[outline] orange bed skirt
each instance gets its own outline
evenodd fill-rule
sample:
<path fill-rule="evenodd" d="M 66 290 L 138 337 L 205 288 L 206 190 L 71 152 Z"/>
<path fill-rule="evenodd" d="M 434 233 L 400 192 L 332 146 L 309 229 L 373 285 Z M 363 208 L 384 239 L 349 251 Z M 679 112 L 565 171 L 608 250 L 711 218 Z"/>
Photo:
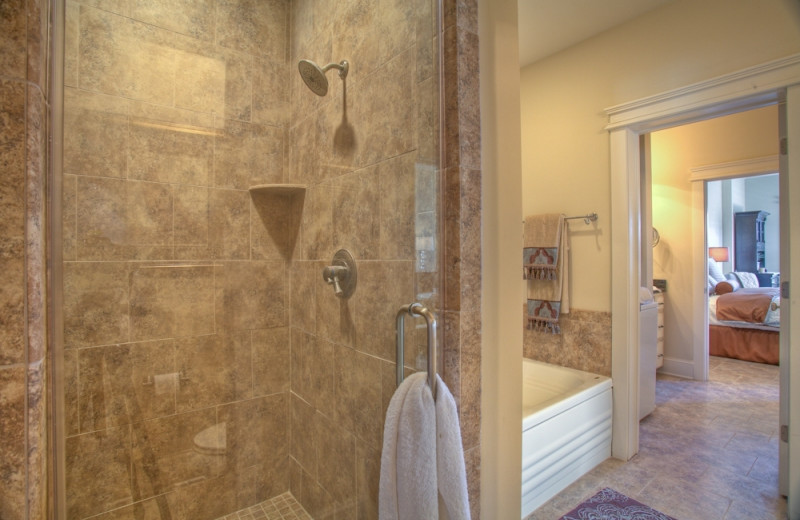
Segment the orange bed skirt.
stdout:
<path fill-rule="evenodd" d="M 754 329 L 747 329 L 709 325 L 709 355 L 719 356 L 775 365 L 779 364 L 779 332 Z"/>

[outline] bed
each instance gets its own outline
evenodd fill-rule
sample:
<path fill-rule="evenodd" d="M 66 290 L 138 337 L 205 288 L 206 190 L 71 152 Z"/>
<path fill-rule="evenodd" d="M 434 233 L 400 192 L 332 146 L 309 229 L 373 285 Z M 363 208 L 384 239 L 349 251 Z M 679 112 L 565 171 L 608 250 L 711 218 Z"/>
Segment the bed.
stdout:
<path fill-rule="evenodd" d="M 729 272 L 725 280 L 715 285 L 714 294 L 709 294 L 709 354 L 743 360 L 777 365 L 779 360 L 780 292 L 778 288 L 766 287 L 753 287 L 750 281 L 745 288 L 736 276 Z"/>

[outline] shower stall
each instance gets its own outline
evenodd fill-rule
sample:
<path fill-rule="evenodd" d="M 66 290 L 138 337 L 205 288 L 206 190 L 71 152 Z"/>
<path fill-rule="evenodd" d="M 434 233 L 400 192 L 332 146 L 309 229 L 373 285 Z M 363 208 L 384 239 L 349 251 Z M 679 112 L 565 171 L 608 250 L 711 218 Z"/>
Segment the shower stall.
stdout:
<path fill-rule="evenodd" d="M 54 103 L 64 129 L 55 146 L 53 257 L 54 328 L 55 508 L 59 519 L 218 519 L 247 508 L 286 507 L 315 518 L 376 518 L 384 414 L 395 388 L 395 315 L 401 306 L 417 301 L 439 313 L 443 307 L 443 210 L 441 6 L 438 0 L 61 0 L 63 49 L 56 45 L 57 91 L 63 86 L 63 103 Z M 348 249 L 358 267 L 358 284 L 351 298 L 340 298 L 321 275 L 338 249 Z M 406 321 L 406 370 L 426 370 L 424 322 Z M 476 434 L 464 440 L 478 446 Z"/>

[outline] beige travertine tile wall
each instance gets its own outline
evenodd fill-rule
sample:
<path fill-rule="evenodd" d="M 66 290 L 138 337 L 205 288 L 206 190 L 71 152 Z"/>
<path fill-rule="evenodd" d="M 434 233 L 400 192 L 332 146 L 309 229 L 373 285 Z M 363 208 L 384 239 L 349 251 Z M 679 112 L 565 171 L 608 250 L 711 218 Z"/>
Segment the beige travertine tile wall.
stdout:
<path fill-rule="evenodd" d="M 241 194 L 223 192 L 279 179 L 288 153 L 282 142 L 289 85 L 284 61 L 268 59 L 271 31 L 240 12 L 235 3 L 225 2 L 221 14 L 204 2 L 97 1 L 68 3 L 66 51 L 67 142 L 63 229 L 67 301 L 83 318 L 68 324 L 66 415 L 72 455 L 88 453 L 73 471 L 91 480 L 72 492 L 92 509 L 102 496 L 117 510 L 102 517 L 159 516 L 166 508 L 195 519 L 212 515 L 217 508 L 271 493 L 270 482 L 286 480 L 285 463 L 247 467 L 196 452 L 190 447 L 189 434 L 217 421 L 246 423 L 246 419 L 277 404 L 279 417 L 288 405 L 279 402 L 288 385 L 288 327 L 230 331 L 230 342 L 204 336 L 130 341 L 132 321 L 140 324 L 180 310 L 188 295 L 208 294 L 203 278 L 210 267 L 222 269 L 227 265 L 209 260 L 245 259 L 247 247 L 233 235 L 248 227 L 251 259 L 288 260 L 300 250 L 297 210 L 282 211 L 258 202 L 245 211 Z M 47 2 L 11 0 L 0 5 L 0 99 L 3 182 L 3 347 L 0 365 L 2 475 L 0 514 L 4 518 L 42 518 L 46 515 L 45 396 L 44 258 L 43 209 L 47 88 Z M 448 150 L 473 151 L 470 175 L 450 176 L 449 221 L 448 266 L 460 266 L 447 278 L 449 295 L 478 290 L 480 215 L 458 225 L 463 203 L 479 199 L 479 161 L 475 161 L 477 124 L 477 81 L 475 1 L 445 1 L 447 67 L 445 71 Z M 460 321 L 461 301 L 447 302 L 444 378 L 460 402 L 469 397 L 473 413 L 462 412 L 473 512 L 479 509 L 479 378 L 479 313 Z M 323 464 L 319 481 L 338 496 L 347 489 L 354 473 L 359 490 L 358 513 L 369 518 L 377 491 L 377 459 L 373 448 L 358 441 L 354 450 L 358 466 L 339 479 Z M 425 158 L 434 158 L 435 99 L 430 72 L 434 46 L 417 46 L 417 154 Z M 331 308 L 328 301 L 308 305 L 311 282 L 303 293 L 301 280 L 318 277 L 320 263 L 299 261 L 291 270 L 291 293 L 293 322 L 306 331 L 316 323 L 316 308 Z M 195 356 L 215 359 L 217 353 L 236 356 L 233 364 L 223 359 L 221 370 L 180 381 L 161 377 L 157 390 L 141 384 L 148 376 L 190 366 Z M 417 164 L 416 229 L 432 226 L 431 192 L 438 176 Z M 357 31 L 338 36 L 336 46 L 351 42 L 369 63 L 410 33 L 402 33 L 377 46 Z M 138 267 L 165 267 L 165 260 L 203 260 L 182 283 L 178 274 L 160 284 L 158 276 L 138 272 Z M 409 223 L 387 219 L 381 229 L 380 256 L 405 258 L 407 243 L 387 239 Z M 353 134 L 345 123 L 334 136 L 341 145 L 328 167 L 345 171 L 354 160 Z M 332 239 L 322 224 L 307 218 L 302 226 L 316 234 L 301 245 L 314 258 Z M 302 362 L 302 345 L 294 352 L 299 362 L 326 363 L 331 342 L 311 343 L 310 357 Z M 321 435 L 322 453 L 351 458 L 350 446 Z M 137 301 L 144 314 L 131 317 L 129 277 L 138 276 Z M 195 410 L 219 391 L 241 401 Z M 391 364 L 372 360 L 388 390 L 393 383 Z M 312 119 L 305 119 L 310 133 L 296 138 L 313 148 L 320 140 Z M 162 325 L 159 334 L 186 332 L 205 323 Z M 92 57 L 116 73 L 110 83 L 92 67 Z M 348 3 L 349 16 L 370 19 L 372 11 Z M 404 170 L 385 167 L 382 182 L 393 184 Z M 133 494 L 150 495 L 155 489 L 172 491 L 125 506 Z M 417 272 L 418 287 L 436 287 L 430 272 Z M 94 199 L 107 208 L 107 219 L 85 208 Z M 271 427 L 268 421 L 255 421 L 253 440 Z M 315 207 L 326 217 L 331 201 L 319 196 Z M 232 445 L 242 445 L 242 426 L 231 429 Z M 304 201 L 275 199 L 272 206 L 296 207 Z M 383 206 L 409 204 L 408 198 L 390 196 Z M 322 324 L 336 338 L 352 332 Z M 214 160 L 245 168 L 214 169 Z M 460 165 L 459 153 L 448 155 L 448 167 Z M 375 160 L 375 144 L 362 153 L 369 160 Z M 472 255 L 461 255 L 461 242 L 470 243 Z M 128 206 L 139 196 L 147 199 L 144 207 Z M 237 38 L 236 25 L 243 26 L 248 38 Z M 193 385 L 197 393 L 184 393 L 179 385 Z M 308 161 L 308 154 L 300 150 L 294 160 Z M 88 282 L 77 293 L 69 283 Z M 339 397 L 343 404 L 354 402 L 352 394 Z M 418 41 L 428 28 L 416 25 Z M 361 361 L 352 354 L 341 365 Z M 137 260 L 156 260 L 156 265 L 137 264 Z M 328 430 L 325 417 L 319 418 L 322 432 Z M 22 306 L 27 292 L 27 322 Z M 318 378 L 314 385 L 336 384 Z M 91 432 L 80 435 L 82 421 Z M 218 32 L 212 48 L 212 25 Z M 247 148 L 260 157 L 238 152 Z M 143 440 L 156 439 L 146 450 Z M 336 439 L 349 439 L 346 429 Z"/>
<path fill-rule="evenodd" d="M 569 314 L 561 314 L 560 319 L 562 334 L 552 334 L 525 328 L 523 336 L 523 355 L 527 358 L 607 376 L 611 377 L 611 314 L 607 312 L 589 311 L 572 309 Z M 523 315 L 528 311 L 523 304 Z"/>
<path fill-rule="evenodd" d="M 65 353 L 69 375 L 65 393 L 72 455 L 89 453 L 81 469 L 96 481 L 73 491 L 90 505 L 104 494 L 116 512 L 103 516 L 156 515 L 166 507 L 195 519 L 212 514 L 214 503 L 243 502 L 270 493 L 270 482 L 286 480 L 285 462 L 243 467 L 242 463 L 268 459 L 253 440 L 270 434 L 275 421 L 254 421 L 255 436 L 241 435 L 248 427 L 232 428 L 230 445 L 240 445 L 245 456 L 230 462 L 196 453 L 188 446 L 187 433 L 221 420 L 233 426 L 276 406 L 266 417 L 288 414 L 280 396 L 288 388 L 287 327 L 230 331 L 229 342 L 202 332 L 208 325 L 181 306 L 199 294 L 197 312 L 208 317 L 208 270 L 220 272 L 221 286 L 214 279 L 213 292 L 237 289 L 237 281 L 222 274 L 229 264 L 221 260 L 288 260 L 299 251 L 322 250 L 313 240 L 299 241 L 299 231 L 275 234 L 275 229 L 295 229 L 298 210 L 279 211 L 256 202 L 246 210 L 238 204 L 247 199 L 234 192 L 252 183 L 279 180 L 287 153 L 282 142 L 288 86 L 283 61 L 266 59 L 223 28 L 210 56 L 209 9 L 205 3 L 150 3 L 119 0 L 67 4 L 67 106 L 67 172 L 64 178 L 64 247 L 67 301 L 81 317 L 65 327 L 71 345 Z M 3 479 L 0 489 L 2 518 L 41 518 L 46 516 L 45 396 L 46 392 L 43 205 L 46 146 L 48 3 L 13 0 L 2 3 L 0 69 L 3 187 L 3 304 L 0 418 Z M 417 53 L 417 153 L 426 159 L 436 156 L 431 139 L 436 113 L 431 74 L 433 46 L 418 46 Z M 355 443 L 354 451 L 321 435 L 322 453 L 349 458 L 353 451 L 360 465 L 351 471 L 364 495 L 359 498 L 360 512 L 368 517 L 376 494 L 377 455 L 367 444 Z M 404 170 L 380 159 L 380 143 L 364 149 L 363 161 L 377 161 L 383 208 L 409 206 L 409 199 L 385 188 L 402 181 Z M 220 370 L 179 381 L 160 377 L 157 391 L 143 384 L 148 376 L 191 366 L 200 357 L 215 359 L 219 352 L 236 359 L 222 361 Z M 94 76 L 90 60 L 115 26 L 137 49 L 110 46 L 107 66 L 118 72 L 116 85 Z M 381 258 L 407 258 L 409 242 L 389 239 L 407 229 L 408 221 L 385 219 L 378 231 Z M 420 203 L 437 176 L 417 165 L 416 227 L 430 223 L 432 208 Z M 301 279 L 319 277 L 319 264 L 309 261 L 290 270 L 293 304 L 311 301 L 294 291 Z M 335 169 L 355 160 L 347 145 L 353 138 L 345 124 L 335 138 L 345 145 L 329 166 Z M 270 39 L 257 37 L 260 29 L 231 11 L 220 24 L 241 25 L 262 46 Z M 319 481 L 339 496 L 349 487 L 323 464 Z M 316 322 L 316 303 L 292 316 L 303 330 Z M 159 276 L 167 261 L 190 260 L 186 273 Z M 391 364 L 371 358 L 388 390 L 394 380 Z M 441 370 L 457 397 L 470 393 L 461 389 L 452 364 Z M 474 493 L 479 452 L 473 440 L 467 456 Z M 154 489 L 174 490 L 124 507 L 133 490 L 144 497 Z M 445 349 L 460 358 L 459 334 L 449 334 Z M 355 33 L 346 35 L 367 55 L 376 49 Z M 330 240 L 323 227 L 308 219 L 303 227 L 316 230 L 321 245 Z M 476 64 L 458 57 L 456 69 L 466 78 Z M 203 408 L 219 392 L 238 401 Z M 169 315 L 188 316 L 190 323 L 156 324 Z M 214 325 L 238 321 L 238 315 L 214 314 Z M 214 478 L 175 489 L 174 482 L 191 482 L 198 474 Z M 420 286 L 436 286 L 427 272 L 416 273 Z M 208 77 L 199 91 L 185 72 Z M 365 431 L 375 431 L 367 417 L 352 418 Z M 250 230 L 249 245 L 234 239 L 236 231 Z M 343 407 L 356 401 L 354 393 L 338 396 Z M 298 201 L 274 200 L 272 206 L 297 207 Z M 96 200 L 107 210 L 89 211 L 86 203 Z M 360 363 L 353 349 L 341 365 Z M 183 69 L 157 68 L 162 58 Z M 350 332 L 321 325 L 339 338 Z M 448 10 L 448 27 L 453 28 L 457 10 Z M 165 338 L 149 336 L 196 333 L 201 335 Z M 179 4 L 187 14 L 162 10 Z M 224 88 L 219 76 L 221 58 L 225 65 Z M 233 167 L 214 171 L 215 160 Z M 83 290 L 68 284 L 89 280 Z M 119 479 L 93 477 L 93 463 L 101 475 Z M 142 440 L 158 438 L 147 450 Z M 353 15 L 372 16 L 351 6 Z M 474 402 L 479 400 L 479 389 L 471 387 Z M 238 152 L 247 147 L 260 157 Z M 69 141 L 75 135 L 87 136 L 79 142 Z M 329 202 L 319 196 L 317 209 Z M 396 160 L 412 161 L 411 153 Z M 143 207 L 131 203 L 145 198 Z"/>
<path fill-rule="evenodd" d="M 248 194 L 248 186 L 285 181 L 286 124 L 289 112 L 287 48 L 291 2 L 125 0 L 66 1 L 64 189 L 63 210 L 65 405 L 67 518 L 135 518 L 169 511 L 173 518 L 215 518 L 288 491 L 290 482 L 290 264 L 297 256 L 302 201 Z"/>
<path fill-rule="evenodd" d="M 303 206 L 299 253 L 291 265 L 291 443 L 291 492 L 314 518 L 376 518 L 384 414 L 395 388 L 395 316 L 400 306 L 418 300 L 439 310 L 442 300 L 437 275 L 441 267 L 436 251 L 441 239 L 437 225 L 440 191 L 436 166 L 438 162 L 438 102 L 434 2 L 419 0 L 320 2 L 297 0 L 292 3 L 289 53 L 292 116 L 287 126 L 286 182 L 308 184 Z M 349 249 L 358 262 L 358 286 L 351 300 L 338 300 L 320 274 L 339 248 Z M 305 87 L 295 69 L 298 59 L 310 59 L 322 65 L 347 59 L 351 70 L 343 83 L 333 70 L 327 75 L 331 87 L 326 98 L 318 97 Z M 425 332 L 409 317 L 406 365 L 424 370 L 424 351 L 418 347 Z M 430 257 L 419 257 L 418 244 Z"/>
<path fill-rule="evenodd" d="M 46 2 L 19 0 L 0 1 L 0 310 L 0 460 L 0 518 L 11 520 L 46 517 L 48 474 L 46 402 L 48 384 L 46 291 L 45 218 L 45 179 L 47 171 L 48 74 L 49 6 Z"/>
<path fill-rule="evenodd" d="M 434 3 L 424 0 L 313 2 L 305 0 L 168 2 L 164 0 L 68 0 L 67 5 L 63 226 L 68 518 L 132 518 L 167 510 L 182 518 L 214 518 L 290 489 L 315 518 L 376 518 L 383 416 L 394 389 L 394 317 L 399 306 L 418 299 L 440 310 L 444 365 L 439 369 L 460 406 L 473 516 L 478 518 L 480 450 L 480 177 L 476 1 L 445 1 L 446 183 L 437 172 L 439 118 Z M 351 301 L 339 301 L 321 278 L 321 269 L 342 246 L 359 260 L 359 288 Z M 295 70 L 299 57 L 325 63 L 348 58 L 352 67 L 345 83 L 329 71 L 330 93 L 321 99 L 305 88 Z M 276 182 L 308 184 L 304 197 L 247 193 L 248 186 Z M 420 369 L 422 332 L 409 319 L 407 366 Z M 443 299 L 437 278 L 444 265 L 447 276 Z M 447 220 L 443 234 L 438 224 L 442 210 Z"/>

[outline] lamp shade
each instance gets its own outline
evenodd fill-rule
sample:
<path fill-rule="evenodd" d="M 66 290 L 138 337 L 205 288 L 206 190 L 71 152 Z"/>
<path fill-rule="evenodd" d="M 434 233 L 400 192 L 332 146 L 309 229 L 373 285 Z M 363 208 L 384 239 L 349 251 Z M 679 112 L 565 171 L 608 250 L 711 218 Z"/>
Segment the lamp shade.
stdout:
<path fill-rule="evenodd" d="M 709 247 L 708 252 L 708 256 L 718 262 L 725 262 L 729 261 L 729 247 Z"/>

